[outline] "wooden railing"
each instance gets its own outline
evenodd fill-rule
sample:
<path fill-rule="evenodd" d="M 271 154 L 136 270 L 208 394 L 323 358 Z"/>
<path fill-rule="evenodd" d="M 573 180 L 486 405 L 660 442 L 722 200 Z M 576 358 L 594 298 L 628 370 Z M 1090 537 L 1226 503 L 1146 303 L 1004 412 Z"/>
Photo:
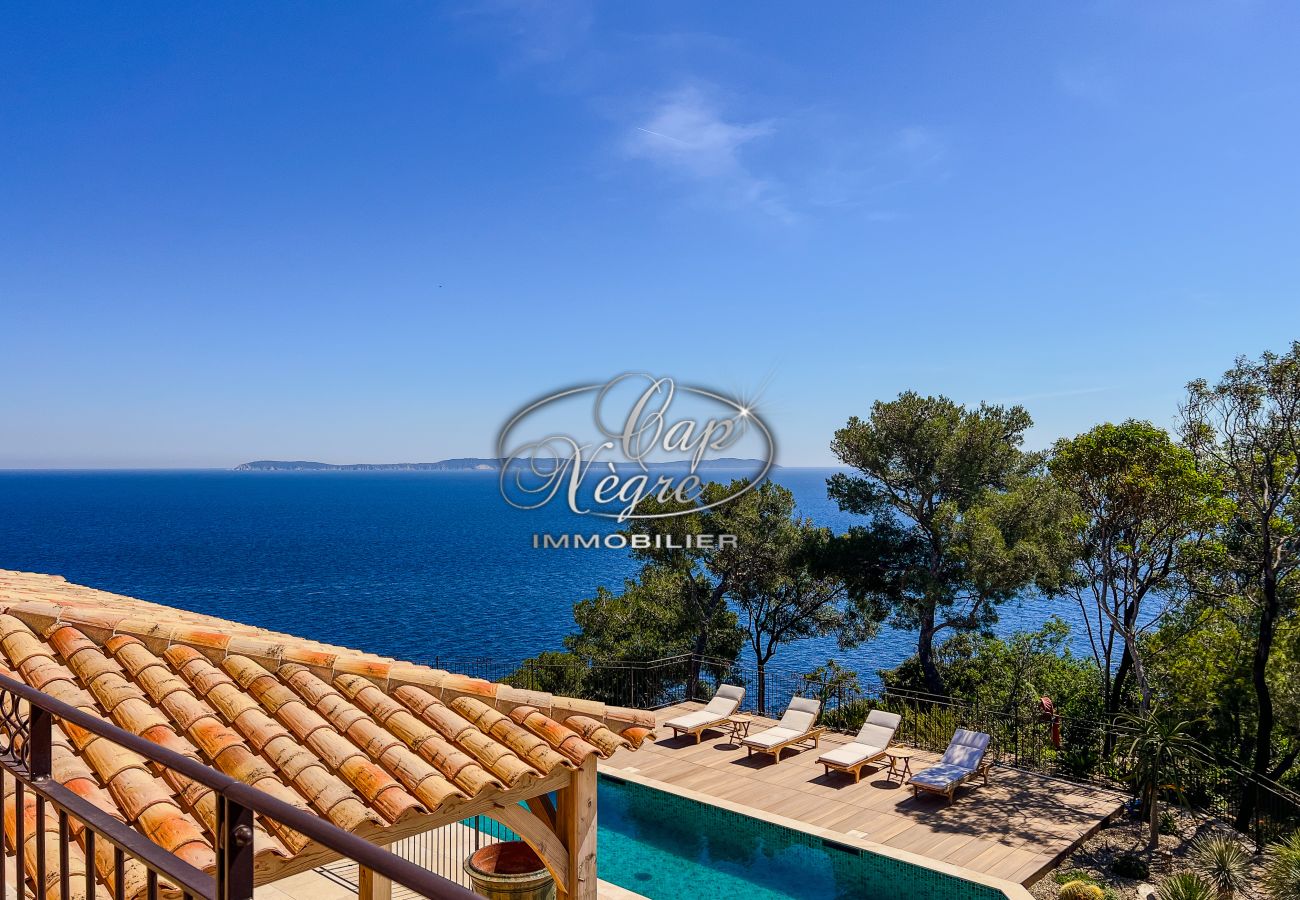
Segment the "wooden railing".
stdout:
<path fill-rule="evenodd" d="M 472 900 L 477 896 L 464 888 L 337 827 L 326 820 L 270 796 L 197 761 L 167 749 L 6 676 L 0 675 L 0 818 L 11 840 L 15 873 L 13 891 L 17 899 L 72 900 L 108 895 L 117 900 L 157 900 L 164 885 L 185 900 L 251 900 L 254 891 L 253 826 L 255 814 L 278 822 L 377 875 L 435 900 Z M 99 736 L 213 791 L 217 799 L 216 860 L 213 873 L 198 869 L 52 778 L 52 726 L 56 720 Z M 125 882 L 127 859 L 135 860 L 147 873 L 143 889 L 127 895 Z M 75 872 L 70 860 L 75 846 L 85 861 L 84 872 Z M 107 852 L 111 857 L 110 872 L 97 873 L 96 861 Z M 0 898 L 7 897 L 6 866 L 0 864 Z M 34 812 L 33 833 L 27 834 L 29 808 Z"/>

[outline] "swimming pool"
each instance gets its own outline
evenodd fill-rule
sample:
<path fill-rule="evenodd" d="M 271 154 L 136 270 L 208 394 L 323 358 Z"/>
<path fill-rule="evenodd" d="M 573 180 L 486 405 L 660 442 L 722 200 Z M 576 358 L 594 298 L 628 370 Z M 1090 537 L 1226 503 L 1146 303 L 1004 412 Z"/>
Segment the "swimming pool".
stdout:
<path fill-rule="evenodd" d="M 998 888 L 795 829 L 601 772 L 598 787 L 598 871 L 600 879 L 654 900 L 690 900 L 696 898 L 751 900 L 1007 900 L 1007 894 Z M 500 840 L 519 839 L 509 828 L 484 816 L 465 822 Z"/>
<path fill-rule="evenodd" d="M 999 900 L 1007 897 L 998 889 L 870 851 L 778 825 L 641 784 L 601 774 L 598 798 L 598 871 L 601 879 L 656 900 L 681 900 L 685 898 L 741 898 L 749 900 Z"/>

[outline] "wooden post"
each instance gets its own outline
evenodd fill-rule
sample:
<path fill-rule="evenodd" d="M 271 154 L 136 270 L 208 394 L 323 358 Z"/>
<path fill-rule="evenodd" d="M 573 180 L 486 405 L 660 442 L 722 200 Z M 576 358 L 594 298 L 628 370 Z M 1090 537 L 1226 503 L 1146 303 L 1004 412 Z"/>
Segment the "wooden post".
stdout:
<path fill-rule="evenodd" d="M 569 891 L 561 895 L 562 900 L 596 900 L 597 894 L 597 761 L 594 754 L 588 757 L 580 769 L 574 771 L 569 785 L 557 792 L 556 810 L 560 837 L 569 853 Z"/>
<path fill-rule="evenodd" d="M 378 874 L 363 866 L 358 866 L 358 900 L 392 900 L 392 882 L 389 878 Z"/>

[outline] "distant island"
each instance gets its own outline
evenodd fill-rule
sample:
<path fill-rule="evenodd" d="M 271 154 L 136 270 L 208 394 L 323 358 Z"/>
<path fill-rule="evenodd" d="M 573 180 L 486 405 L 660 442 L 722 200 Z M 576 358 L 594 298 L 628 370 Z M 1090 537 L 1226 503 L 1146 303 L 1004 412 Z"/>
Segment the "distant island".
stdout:
<path fill-rule="evenodd" d="M 495 458 L 455 458 L 435 462 L 419 463 L 377 463 L 333 464 L 316 461 L 302 461 L 262 460 L 247 462 L 234 467 L 234 471 L 315 472 L 416 471 L 462 472 L 469 471 L 500 471 L 501 461 Z M 763 460 L 736 458 L 719 458 L 700 462 L 697 468 L 701 470 L 736 469 L 746 470 L 761 468 L 764 464 Z M 650 463 L 651 468 L 662 469 L 686 469 L 689 465 L 684 462 Z M 621 464 L 618 468 L 627 468 L 632 464 Z"/>

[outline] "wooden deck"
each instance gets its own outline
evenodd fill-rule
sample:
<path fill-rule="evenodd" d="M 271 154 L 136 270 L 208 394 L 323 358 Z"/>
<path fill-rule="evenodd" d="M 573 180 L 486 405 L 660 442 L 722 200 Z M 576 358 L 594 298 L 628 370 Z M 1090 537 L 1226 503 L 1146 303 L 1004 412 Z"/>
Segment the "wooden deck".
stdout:
<path fill-rule="evenodd" d="M 659 740 L 636 751 L 620 751 L 599 767 L 615 775 L 621 771 L 750 808 L 760 817 L 765 812 L 866 840 L 996 878 L 1028 886 L 1050 871 L 1062 857 L 1121 809 L 1123 797 L 1107 791 L 995 766 L 986 787 L 978 779 L 960 790 L 951 807 L 944 798 L 924 795 L 914 800 L 911 789 L 885 779 L 885 771 L 865 767 L 860 784 L 837 772 L 827 775 L 815 761 L 823 750 L 851 740 L 849 735 L 825 734 L 818 750 L 786 751 L 778 764 L 769 755 L 757 754 L 751 757 L 727 735 L 709 730 L 698 747 L 691 736 L 675 737 L 661 728 Z M 659 711 L 659 722 L 701 707 L 691 702 Z M 915 771 L 938 760 L 938 754 L 919 753 L 911 763 Z M 754 730 L 765 726 L 767 720 L 755 719 Z"/>

